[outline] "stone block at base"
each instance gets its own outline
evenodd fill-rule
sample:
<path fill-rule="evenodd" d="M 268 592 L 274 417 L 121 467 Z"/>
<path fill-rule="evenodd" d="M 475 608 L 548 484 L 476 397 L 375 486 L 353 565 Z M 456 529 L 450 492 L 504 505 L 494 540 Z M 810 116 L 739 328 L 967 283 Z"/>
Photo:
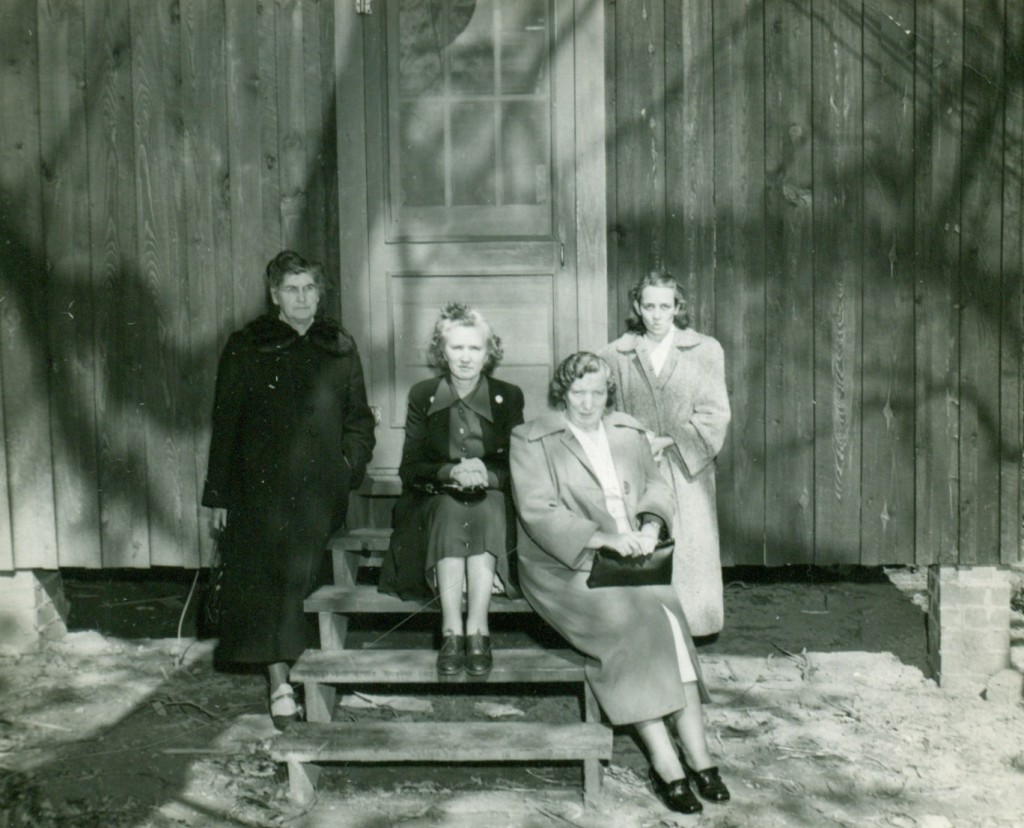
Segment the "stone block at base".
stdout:
<path fill-rule="evenodd" d="M 943 688 L 961 691 L 979 691 L 985 687 L 990 677 L 1009 665 L 1010 651 L 1010 584 L 1008 570 L 993 566 L 964 567 L 932 565 L 928 570 L 928 662 L 932 674 Z"/>
<path fill-rule="evenodd" d="M 43 641 L 62 637 L 67 631 L 68 603 L 64 597 L 61 578 L 59 571 L 40 570 L 32 571 L 0 572 L 0 653 L 9 654 L 25 652 L 35 649 Z"/>

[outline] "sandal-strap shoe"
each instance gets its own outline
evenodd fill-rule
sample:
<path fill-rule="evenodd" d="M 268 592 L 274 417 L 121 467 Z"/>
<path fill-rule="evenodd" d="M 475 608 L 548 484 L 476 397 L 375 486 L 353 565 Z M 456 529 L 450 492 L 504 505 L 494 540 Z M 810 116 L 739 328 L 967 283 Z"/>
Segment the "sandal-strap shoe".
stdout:
<path fill-rule="evenodd" d="M 437 659 L 437 671 L 440 676 L 453 676 L 461 672 L 465 666 L 465 636 L 449 633 L 444 635 Z"/>
<path fill-rule="evenodd" d="M 270 698 L 270 712 L 274 726 L 279 730 L 283 730 L 291 723 L 299 720 L 301 709 L 296 701 L 294 691 L 291 685 L 283 682 L 273 693 Z"/>
<path fill-rule="evenodd" d="M 680 779 L 667 783 L 662 780 L 652 766 L 649 770 L 649 777 L 654 791 L 666 807 L 673 811 L 686 814 L 698 813 L 703 810 L 703 806 L 690 789 L 685 775 Z"/>
<path fill-rule="evenodd" d="M 719 803 L 729 801 L 732 796 L 719 775 L 719 770 L 717 766 L 712 766 L 700 771 L 696 771 L 684 764 L 684 769 L 689 780 L 693 782 L 699 793 L 706 800 Z"/>
<path fill-rule="evenodd" d="M 488 635 L 478 633 L 467 636 L 466 643 L 466 673 L 472 676 L 479 677 L 488 674 L 492 668 L 493 660 L 492 655 L 491 640 Z"/>

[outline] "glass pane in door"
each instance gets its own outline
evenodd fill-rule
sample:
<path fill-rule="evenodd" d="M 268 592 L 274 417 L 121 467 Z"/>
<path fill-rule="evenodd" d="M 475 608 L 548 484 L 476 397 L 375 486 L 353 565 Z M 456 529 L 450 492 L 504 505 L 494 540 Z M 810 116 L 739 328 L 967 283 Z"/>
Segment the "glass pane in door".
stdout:
<path fill-rule="evenodd" d="M 550 0 L 399 0 L 388 6 L 388 58 L 389 236 L 394 239 L 442 239 L 489 236 L 550 237 L 552 222 L 552 179 L 551 123 L 553 101 L 550 70 L 551 24 Z"/>

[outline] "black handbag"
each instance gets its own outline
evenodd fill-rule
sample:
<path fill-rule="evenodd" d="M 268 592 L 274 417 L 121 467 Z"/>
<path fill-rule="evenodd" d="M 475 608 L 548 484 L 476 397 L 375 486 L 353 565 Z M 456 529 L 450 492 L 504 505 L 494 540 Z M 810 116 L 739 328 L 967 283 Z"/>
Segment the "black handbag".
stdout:
<path fill-rule="evenodd" d="M 587 584 L 591 588 L 656 585 L 670 585 L 672 578 L 672 562 L 674 546 L 674 539 L 666 539 L 658 543 L 651 555 L 634 557 L 625 557 L 611 549 L 603 547 L 597 550 Z"/>
<path fill-rule="evenodd" d="M 214 536 L 214 550 L 212 558 L 206 595 L 203 610 L 205 625 L 208 630 L 216 630 L 219 626 L 222 616 L 222 593 L 225 574 L 224 562 L 219 547 L 219 538 Z"/>

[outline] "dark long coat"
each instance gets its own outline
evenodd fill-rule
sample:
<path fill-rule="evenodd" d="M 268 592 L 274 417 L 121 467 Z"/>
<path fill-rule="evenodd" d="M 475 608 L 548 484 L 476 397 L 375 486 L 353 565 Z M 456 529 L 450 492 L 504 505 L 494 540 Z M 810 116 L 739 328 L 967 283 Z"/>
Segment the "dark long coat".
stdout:
<path fill-rule="evenodd" d="M 344 523 L 349 492 L 361 483 L 374 446 L 374 417 L 367 403 L 359 355 L 350 336 L 333 320 L 318 318 L 303 336 L 281 320 L 268 314 L 231 335 L 223 351 L 217 374 L 212 435 L 203 505 L 228 509 L 228 524 L 220 543 L 225 572 L 218 661 L 269 663 L 295 660 L 305 648 L 305 622 L 301 603 L 314 586 L 328 537 Z"/>
<path fill-rule="evenodd" d="M 430 498 L 443 495 L 431 494 L 431 487 L 438 482 L 441 469 L 454 461 L 449 454 L 449 408 L 428 413 L 435 394 L 443 378 L 434 378 L 415 384 L 409 393 L 403 452 L 399 473 L 403 489 L 393 511 L 391 544 L 383 562 L 379 584 L 380 591 L 410 600 L 428 601 L 433 595 L 424 575 L 427 552 L 427 504 Z M 518 597 L 515 568 L 516 524 L 512 499 L 509 466 L 509 443 L 512 429 L 523 422 L 524 396 L 518 386 L 488 376 L 492 423 L 481 417 L 484 455 L 480 458 L 488 470 L 495 474 L 498 488 L 503 492 L 506 506 L 506 550 L 497 556 L 497 571 L 510 597 Z"/>

